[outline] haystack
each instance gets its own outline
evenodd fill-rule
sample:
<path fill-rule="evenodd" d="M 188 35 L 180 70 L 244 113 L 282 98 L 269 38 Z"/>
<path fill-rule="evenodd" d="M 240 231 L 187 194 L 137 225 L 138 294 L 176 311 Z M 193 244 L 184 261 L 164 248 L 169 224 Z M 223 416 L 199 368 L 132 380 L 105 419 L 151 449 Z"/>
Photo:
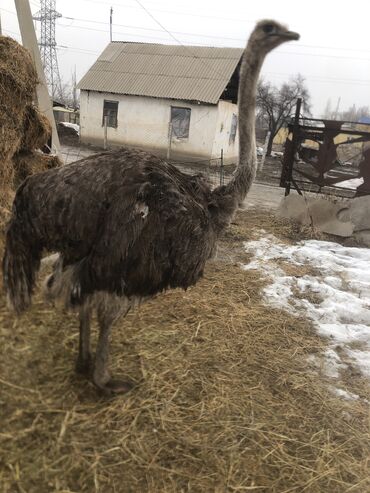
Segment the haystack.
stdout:
<path fill-rule="evenodd" d="M 0 36 L 0 197 L 0 227 L 5 222 L 10 211 L 10 206 L 15 189 L 26 176 L 57 166 L 61 162 L 54 156 L 45 156 L 34 151 L 42 148 L 46 145 L 51 134 L 51 125 L 45 116 L 41 114 L 33 102 L 35 98 L 38 79 L 34 64 L 30 54 L 27 50 L 14 40 L 8 37 Z"/>
<path fill-rule="evenodd" d="M 12 186 L 13 172 L 13 167 L 11 161 L 12 157 L 19 147 L 22 139 L 22 132 L 24 117 L 27 106 L 31 104 L 33 99 L 37 82 L 37 74 L 30 53 L 13 39 L 2 36 L 0 38 L 0 132 L 1 136 L 0 141 L 0 183 L 4 186 Z"/>

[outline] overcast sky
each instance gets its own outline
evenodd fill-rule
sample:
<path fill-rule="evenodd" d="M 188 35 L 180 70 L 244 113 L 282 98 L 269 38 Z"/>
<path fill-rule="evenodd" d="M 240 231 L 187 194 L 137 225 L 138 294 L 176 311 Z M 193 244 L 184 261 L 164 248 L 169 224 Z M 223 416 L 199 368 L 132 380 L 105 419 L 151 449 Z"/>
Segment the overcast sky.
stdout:
<path fill-rule="evenodd" d="M 312 0 L 308 1 L 288 0 L 229 0 L 223 1 L 211 0 L 113 0 L 56 0 L 56 8 L 63 16 L 57 20 L 56 31 L 57 50 L 61 77 L 66 82 L 70 81 L 72 72 L 76 66 L 78 80 L 83 76 L 109 41 L 109 9 L 113 6 L 113 40 L 122 40 L 190 45 L 195 44 L 238 47 L 244 46 L 247 38 L 256 21 L 265 18 L 272 18 L 282 22 L 301 34 L 301 41 L 285 44 L 268 56 L 263 68 L 263 77 L 278 85 L 298 73 L 304 76 L 312 98 L 313 112 L 320 117 L 330 97 L 334 109 L 340 97 L 340 110 L 346 109 L 353 104 L 360 106 L 370 106 L 370 43 L 366 35 L 369 31 L 370 0 Z M 3 33 L 20 40 L 14 0 L 0 0 L 0 9 Z M 30 0 L 32 13 L 36 13 L 40 6 L 39 0 Z M 40 33 L 40 23 L 36 22 L 38 38 Z"/>

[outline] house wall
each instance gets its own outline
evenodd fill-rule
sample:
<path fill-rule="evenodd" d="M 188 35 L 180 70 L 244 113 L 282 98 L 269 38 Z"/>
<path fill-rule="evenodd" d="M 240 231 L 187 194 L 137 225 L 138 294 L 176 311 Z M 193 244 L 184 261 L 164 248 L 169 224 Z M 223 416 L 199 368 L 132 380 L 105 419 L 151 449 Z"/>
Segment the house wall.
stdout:
<path fill-rule="evenodd" d="M 237 128 L 236 136 L 234 141 L 230 143 L 230 135 L 232 119 L 233 114 L 238 114 L 237 105 L 226 101 L 220 100 L 218 106 L 218 111 L 215 135 L 212 150 L 212 158 L 219 158 L 221 154 L 221 150 L 223 150 L 223 156 L 226 163 L 235 163 L 237 159 L 238 154 L 239 140 L 238 135 L 239 133 Z"/>
<path fill-rule="evenodd" d="M 104 129 L 102 123 L 103 108 L 104 100 L 118 101 L 118 123 L 117 128 L 108 127 L 108 145 L 111 146 L 124 144 L 147 149 L 159 155 L 166 156 L 169 142 L 169 126 L 171 106 L 177 106 L 191 109 L 189 139 L 180 139 L 172 138 L 171 147 L 171 157 L 175 159 L 181 157 L 192 159 L 206 159 L 211 157 L 215 139 L 216 127 L 219 121 L 219 113 L 217 105 L 192 104 L 183 101 L 102 93 L 82 90 L 80 98 L 80 130 L 81 142 L 102 146 L 104 138 Z"/>

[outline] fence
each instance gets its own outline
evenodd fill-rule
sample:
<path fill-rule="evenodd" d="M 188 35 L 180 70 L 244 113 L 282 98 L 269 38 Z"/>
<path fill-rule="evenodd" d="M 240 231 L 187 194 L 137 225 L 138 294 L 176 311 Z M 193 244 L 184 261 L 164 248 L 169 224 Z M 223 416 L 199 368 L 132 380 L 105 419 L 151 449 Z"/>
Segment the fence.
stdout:
<path fill-rule="evenodd" d="M 232 164 L 224 165 L 222 153 L 219 158 L 207 160 L 187 161 L 176 161 L 172 160 L 168 161 L 185 173 L 191 175 L 198 173 L 205 175 L 213 188 L 226 184 L 230 181 L 232 174 L 235 169 L 235 165 Z M 103 152 L 103 149 L 95 149 L 90 147 L 61 145 L 61 159 L 63 164 L 68 164 L 99 152 Z"/>
<path fill-rule="evenodd" d="M 169 161 L 184 173 L 191 175 L 198 173 L 201 173 L 206 176 L 212 188 L 227 184 L 231 180 L 232 174 L 235 169 L 235 165 L 224 165 L 222 155 L 218 158 L 208 160 L 190 161 L 192 162 L 184 161 Z"/>
<path fill-rule="evenodd" d="M 366 195 L 370 195 L 370 126 L 365 129 L 353 122 L 319 119 L 304 117 L 300 114 L 300 100 L 298 100 L 294 122 L 288 126 L 289 133 L 285 143 L 285 149 L 280 184 L 285 190 L 285 195 L 289 194 L 292 185 L 301 195 L 303 191 L 312 191 L 324 193 L 330 193 L 347 197 Z"/>

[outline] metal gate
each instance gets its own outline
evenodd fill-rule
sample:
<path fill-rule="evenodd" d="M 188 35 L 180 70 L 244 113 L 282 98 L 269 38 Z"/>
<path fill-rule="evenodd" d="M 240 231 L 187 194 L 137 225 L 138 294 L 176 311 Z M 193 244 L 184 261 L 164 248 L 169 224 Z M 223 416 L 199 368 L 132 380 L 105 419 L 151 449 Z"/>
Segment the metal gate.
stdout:
<path fill-rule="evenodd" d="M 280 186 L 285 188 L 285 195 L 289 195 L 292 185 L 300 195 L 304 191 L 328 193 L 348 197 L 364 195 L 370 195 L 370 125 L 344 121 L 319 119 L 304 117 L 300 115 L 301 101 L 298 98 L 295 116 L 293 122 L 288 125 L 288 134 L 285 144 Z"/>

